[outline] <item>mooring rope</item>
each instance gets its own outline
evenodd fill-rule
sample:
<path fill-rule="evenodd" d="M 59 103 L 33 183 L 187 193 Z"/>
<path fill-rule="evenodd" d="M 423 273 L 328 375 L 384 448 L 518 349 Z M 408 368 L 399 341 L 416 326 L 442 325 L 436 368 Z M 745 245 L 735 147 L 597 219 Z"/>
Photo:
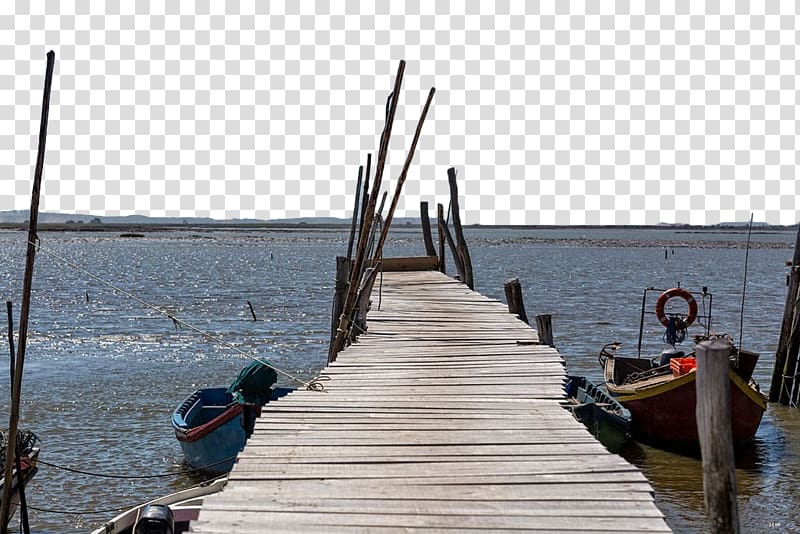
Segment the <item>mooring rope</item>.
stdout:
<path fill-rule="evenodd" d="M 88 476 L 117 479 L 147 479 L 160 478 L 192 474 L 223 463 L 236 459 L 236 455 L 200 467 L 179 471 L 145 475 L 123 475 L 93 472 L 50 463 L 38 458 L 36 463 L 57 469 Z"/>
<path fill-rule="evenodd" d="M 274 370 L 278 373 L 312 391 L 320 391 L 325 388 L 319 381 L 319 377 L 315 378 L 310 381 L 305 381 L 248 352 L 241 349 L 212 333 L 195 326 L 177 317 L 173 314 L 152 304 L 124 289 L 119 287 L 66 258 L 41 246 L 41 239 L 37 237 L 37 244 L 30 241 L 27 243 L 37 247 L 39 251 L 65 264 L 131 299 L 152 310 L 172 320 L 174 324 L 187 328 L 239 354 Z"/>

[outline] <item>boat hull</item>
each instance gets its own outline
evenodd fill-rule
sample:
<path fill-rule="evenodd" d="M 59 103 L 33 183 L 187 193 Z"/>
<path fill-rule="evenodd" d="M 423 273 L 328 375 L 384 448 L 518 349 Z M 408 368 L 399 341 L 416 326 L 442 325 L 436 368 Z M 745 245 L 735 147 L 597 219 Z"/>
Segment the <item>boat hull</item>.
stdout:
<path fill-rule="evenodd" d="M 224 387 L 199 389 L 192 393 L 173 413 L 172 424 L 187 463 L 193 467 L 211 473 L 226 473 L 232 469 L 236 456 L 242 449 L 246 441 L 246 435 L 242 423 L 242 406 L 234 402 L 232 397 Z"/>
<path fill-rule="evenodd" d="M 569 376 L 565 389 L 569 402 L 564 407 L 570 410 L 578 421 L 584 424 L 591 433 L 611 452 L 618 452 L 630 437 L 631 417 L 630 412 L 614 399 L 584 377 Z"/>
<path fill-rule="evenodd" d="M 242 419 L 242 406 L 236 402 L 225 387 L 197 389 L 174 410 L 172 418 L 173 429 L 188 464 L 195 468 L 211 474 L 221 474 L 229 472 L 233 467 L 237 454 L 243 449 L 247 438 Z M 269 401 L 274 401 L 294 390 L 288 388 L 274 388 Z M 256 415 L 260 415 L 260 407 L 256 407 Z"/>
<path fill-rule="evenodd" d="M 632 433 L 635 438 L 644 442 L 676 448 L 695 448 L 699 446 L 699 440 L 696 421 L 696 372 L 694 371 L 658 384 L 639 388 L 607 384 L 608 391 L 632 413 Z M 751 442 L 759 426 L 766 407 L 766 398 L 747 383 L 736 372 L 729 370 L 732 435 L 735 447 Z M 610 360 L 607 365 L 614 363 Z"/>

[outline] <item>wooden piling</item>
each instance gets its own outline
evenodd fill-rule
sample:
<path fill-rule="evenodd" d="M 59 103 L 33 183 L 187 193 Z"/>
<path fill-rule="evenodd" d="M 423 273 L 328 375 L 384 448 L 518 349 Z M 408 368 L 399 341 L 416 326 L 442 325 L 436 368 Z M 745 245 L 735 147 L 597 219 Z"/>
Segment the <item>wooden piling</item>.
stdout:
<path fill-rule="evenodd" d="M 427 256 L 436 256 L 436 250 L 433 243 L 429 215 L 429 209 L 427 200 L 420 203 L 420 213 L 423 238 Z"/>
<path fill-rule="evenodd" d="M 448 168 L 448 179 L 450 190 L 452 211 L 454 230 L 456 241 L 456 246 L 464 271 L 464 277 L 462 280 L 469 288 L 474 290 L 474 283 L 472 266 L 468 248 L 464 236 L 459 211 L 458 192 L 455 168 Z"/>
<path fill-rule="evenodd" d="M 360 195 L 364 168 L 363 166 L 359 166 L 358 176 L 356 190 L 355 199 L 352 214 L 351 226 L 346 257 L 349 259 L 352 258 L 352 253 L 356 231 L 359 209 Z"/>
<path fill-rule="evenodd" d="M 343 256 L 336 256 L 335 288 L 332 307 L 331 330 L 329 350 L 329 358 L 330 358 L 337 332 L 337 327 L 340 321 L 344 306 L 350 278 L 352 261 L 348 258 Z"/>
<path fill-rule="evenodd" d="M 700 342 L 696 348 L 697 366 L 696 389 L 697 393 L 696 412 L 697 424 L 702 456 L 704 499 L 711 532 L 739 533 L 739 525 L 736 498 L 736 483 L 731 421 L 729 367 L 730 345 L 720 340 Z"/>
<path fill-rule="evenodd" d="M 529 324 L 529 321 L 525 310 L 521 285 L 520 281 L 518 277 L 512 277 L 514 278 L 507 279 L 504 284 L 504 289 L 509 312 L 519 317 L 519 319 Z"/>
<path fill-rule="evenodd" d="M 372 222 L 375 215 L 375 209 L 384 171 L 386 158 L 388 154 L 390 139 L 405 67 L 405 61 L 401 60 L 397 72 L 386 116 L 386 121 L 380 142 L 375 178 L 373 182 L 368 205 L 365 211 L 362 228 L 367 231 L 372 229 Z M 346 334 L 349 329 L 352 312 L 356 302 L 358 286 L 366 257 L 367 245 L 369 236 L 365 232 L 360 235 L 355 257 L 351 270 L 351 275 L 339 324 L 329 355 L 328 362 L 335 361 L 336 355 L 344 346 L 346 339 Z"/>
<path fill-rule="evenodd" d="M 798 299 L 798 288 L 800 288 L 800 226 L 799 224 L 793 258 L 788 279 L 788 285 L 787 294 L 773 372 L 769 396 L 770 402 L 779 402 L 783 404 L 788 404 L 790 398 L 791 386 L 786 384 L 784 377 L 789 376 L 789 371 L 793 375 L 795 371 L 797 354 L 790 357 L 787 351 L 792 331 L 792 324 L 795 317 L 796 303 Z"/>
<path fill-rule="evenodd" d="M 17 435 L 25 354 L 26 350 L 28 323 L 30 311 L 32 282 L 36 249 L 39 201 L 44 162 L 49 110 L 55 55 L 53 51 L 48 51 L 47 58 L 37 157 L 31 199 L 27 250 L 23 284 L 23 290 L 15 368 L 11 389 L 11 403 L 8 432 L 2 504 L 0 506 L 0 533 L 6 534 L 8 530 L 13 469 L 15 464 Z"/>
<path fill-rule="evenodd" d="M 433 99 L 435 92 L 435 88 L 431 87 L 426 101 L 423 107 L 404 165 L 398 178 L 394 194 L 385 221 L 383 228 L 374 253 L 374 258 L 381 258 L 383 246 L 388 236 L 394 213 L 398 204 L 407 175 L 421 134 L 421 130 Z"/>
<path fill-rule="evenodd" d="M 438 241 L 438 245 L 439 271 L 444 274 L 446 273 L 445 250 L 443 223 L 444 223 L 443 208 L 443 204 L 437 204 L 437 219 Z"/>
<path fill-rule="evenodd" d="M 462 259 L 455 242 L 451 234 L 446 221 L 442 217 L 439 222 L 439 226 L 450 249 L 453 260 L 459 280 L 464 281 L 466 277 Z"/>
<path fill-rule="evenodd" d="M 539 336 L 540 344 L 546 345 L 554 347 L 554 339 L 551 319 L 551 315 L 547 314 L 543 314 L 535 316 L 536 327 Z"/>

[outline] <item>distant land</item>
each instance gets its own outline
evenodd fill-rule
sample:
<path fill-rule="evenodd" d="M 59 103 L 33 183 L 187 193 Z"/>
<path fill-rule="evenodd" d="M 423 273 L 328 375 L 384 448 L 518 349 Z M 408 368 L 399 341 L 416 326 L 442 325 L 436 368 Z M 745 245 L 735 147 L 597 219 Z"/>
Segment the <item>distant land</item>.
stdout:
<path fill-rule="evenodd" d="M 232 219 L 228 220 L 192 217 L 152 217 L 140 215 L 116 216 L 99 216 L 88 214 L 51 213 L 41 212 L 38 220 L 40 224 L 66 229 L 74 228 L 101 230 L 105 225 L 109 230 L 127 226 L 182 227 L 203 226 L 213 227 L 284 226 L 350 227 L 351 218 L 321 217 L 311 217 L 284 219 Z M 715 228 L 724 228 L 734 230 L 747 229 L 749 222 L 724 222 L 719 224 L 702 226 L 685 224 L 662 223 L 657 225 L 625 225 L 626 228 L 684 228 L 688 229 Z M 12 211 L 0 211 L 0 225 L 8 227 L 17 227 L 27 224 L 29 210 L 14 210 Z M 480 227 L 487 226 L 502 228 L 609 228 L 615 225 L 483 225 L 477 224 L 468 226 Z M 393 226 L 416 226 L 420 224 L 419 217 L 403 217 L 394 219 Z M 791 226 L 775 226 L 762 222 L 754 222 L 752 227 L 762 229 L 785 229 Z"/>

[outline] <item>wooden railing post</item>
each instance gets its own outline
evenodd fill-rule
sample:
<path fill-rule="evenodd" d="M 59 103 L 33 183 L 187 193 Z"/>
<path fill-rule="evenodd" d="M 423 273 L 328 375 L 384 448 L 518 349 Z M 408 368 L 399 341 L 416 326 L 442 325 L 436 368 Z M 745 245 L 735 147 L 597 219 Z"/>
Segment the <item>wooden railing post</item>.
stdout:
<path fill-rule="evenodd" d="M 420 204 L 420 211 L 421 223 L 423 234 L 423 238 L 427 256 L 436 256 L 436 250 L 433 243 L 429 215 L 428 201 L 422 201 Z"/>
<path fill-rule="evenodd" d="M 446 273 L 445 254 L 444 231 L 443 227 L 444 223 L 443 208 L 443 204 L 437 204 L 437 217 L 438 239 L 439 251 L 438 255 L 439 261 L 439 271 L 444 274 Z"/>
<path fill-rule="evenodd" d="M 736 484 L 733 443 L 732 437 L 729 371 L 730 345 L 720 340 L 702 342 L 696 346 L 697 367 L 696 386 L 697 397 L 696 406 L 696 418 L 702 456 L 704 499 L 711 532 L 739 533 L 739 525 L 736 498 Z"/>
<path fill-rule="evenodd" d="M 456 175 L 455 168 L 450 167 L 447 172 L 451 198 L 452 215 L 457 253 L 463 269 L 463 276 L 462 280 L 469 288 L 474 290 L 474 283 L 472 266 L 469 252 L 463 232 L 460 216 Z"/>
<path fill-rule="evenodd" d="M 512 277 L 514 278 L 507 279 L 504 284 L 504 289 L 509 312 L 519 317 L 519 319 L 529 324 L 529 320 L 525 310 L 521 285 L 520 281 L 518 277 Z"/>
<path fill-rule="evenodd" d="M 771 402 L 779 402 L 783 404 L 789 404 L 792 395 L 793 381 L 790 377 L 796 372 L 797 362 L 797 352 L 798 344 L 797 339 L 798 331 L 793 331 L 793 327 L 797 322 L 797 314 L 796 309 L 800 284 L 800 226 L 798 226 L 795 248 L 788 281 L 788 289 L 774 366 L 769 396 Z M 795 342 L 791 341 L 794 336 Z"/>
<path fill-rule="evenodd" d="M 344 306 L 346 296 L 348 291 L 352 261 L 348 257 L 342 256 L 336 256 L 336 265 L 335 286 L 332 310 L 331 327 L 331 333 L 329 351 L 329 358 L 333 353 L 333 347 Z"/>
<path fill-rule="evenodd" d="M 554 339 L 551 318 L 552 320 L 551 314 L 543 314 L 535 316 L 536 328 L 539 336 L 540 344 L 546 345 L 554 347 Z"/>

